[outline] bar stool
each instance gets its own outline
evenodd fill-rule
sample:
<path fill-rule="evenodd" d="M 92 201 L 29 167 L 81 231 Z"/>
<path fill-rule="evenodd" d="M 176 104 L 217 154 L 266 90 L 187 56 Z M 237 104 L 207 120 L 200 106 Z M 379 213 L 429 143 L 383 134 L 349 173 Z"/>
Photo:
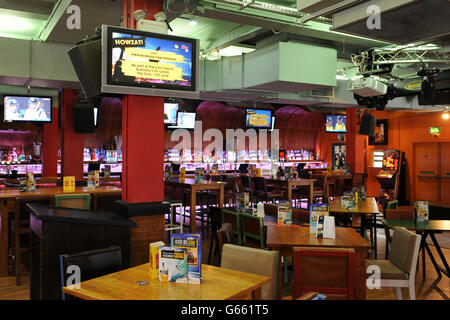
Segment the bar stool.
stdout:
<path fill-rule="evenodd" d="M 174 230 L 180 230 L 180 233 L 183 233 L 183 225 L 185 222 L 185 217 L 183 209 L 183 204 L 181 201 L 175 200 L 166 200 L 163 202 L 169 203 L 170 207 L 169 219 L 169 223 L 165 223 L 165 231 L 169 231 L 170 236 Z M 177 206 L 179 209 L 180 217 L 180 221 L 178 225 L 176 222 L 176 210 Z"/>

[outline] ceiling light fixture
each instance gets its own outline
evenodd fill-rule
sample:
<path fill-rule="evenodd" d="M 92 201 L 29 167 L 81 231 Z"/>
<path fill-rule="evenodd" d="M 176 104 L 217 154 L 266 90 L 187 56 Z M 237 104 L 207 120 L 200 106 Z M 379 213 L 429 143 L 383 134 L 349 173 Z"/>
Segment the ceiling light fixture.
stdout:
<path fill-rule="evenodd" d="M 442 114 L 442 118 L 446 120 L 448 120 L 450 117 L 449 113 L 445 112 Z"/>
<path fill-rule="evenodd" d="M 29 19 L 8 15 L 6 15 L 0 14 L 0 30 L 8 32 L 9 31 L 24 31 L 29 30 L 33 28 L 33 24 L 32 23 L 27 20 Z"/>

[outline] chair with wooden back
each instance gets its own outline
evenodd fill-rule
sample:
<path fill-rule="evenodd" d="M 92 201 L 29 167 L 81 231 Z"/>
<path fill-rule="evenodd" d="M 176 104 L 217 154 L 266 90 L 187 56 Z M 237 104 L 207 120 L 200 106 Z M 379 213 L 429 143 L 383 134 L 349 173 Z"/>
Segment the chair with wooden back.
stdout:
<path fill-rule="evenodd" d="M 242 230 L 242 245 L 256 248 L 265 249 L 265 242 L 264 225 L 263 218 L 257 216 L 241 213 L 240 216 L 240 223 Z"/>
<path fill-rule="evenodd" d="M 86 193 L 86 194 L 82 193 L 84 194 L 56 194 L 55 197 L 55 206 L 58 207 L 62 207 L 76 209 L 90 210 L 91 208 L 91 198 L 90 194 Z"/>
<path fill-rule="evenodd" d="M 271 201 L 273 204 L 275 200 L 279 200 L 283 199 L 283 193 L 277 191 L 269 192 L 266 185 L 265 180 L 263 177 L 253 177 L 254 189 L 254 197 L 256 202 L 261 201 Z"/>
<path fill-rule="evenodd" d="M 251 203 L 252 202 L 254 201 L 253 196 L 254 198 L 254 190 L 251 177 L 247 175 L 241 175 L 240 178 L 240 183 L 241 189 L 240 187 L 240 192 L 245 192 L 249 193 L 249 197 Z"/>
<path fill-rule="evenodd" d="M 385 217 L 385 219 L 392 220 L 413 220 L 414 212 L 414 208 L 411 206 L 404 206 L 400 207 L 396 206 L 395 209 L 392 209 L 386 208 L 384 213 Z M 392 240 L 392 230 L 387 227 L 388 226 L 383 225 L 385 232 L 386 240 L 385 255 L 385 259 L 388 259 L 389 255 L 389 252 Z"/>
<path fill-rule="evenodd" d="M 313 174 L 310 179 L 315 179 L 313 191 L 313 198 L 316 202 L 320 197 L 322 200 L 325 204 L 328 200 L 327 189 L 327 178 L 328 178 L 326 174 Z"/>
<path fill-rule="evenodd" d="M 233 233 L 232 226 L 230 223 L 223 223 L 220 228 L 220 229 L 216 231 L 218 252 L 217 256 L 219 264 L 220 266 L 221 260 L 221 255 L 223 247 L 226 244 L 235 244 L 235 238 Z"/>
<path fill-rule="evenodd" d="M 297 247 L 294 250 L 294 273 L 293 294 L 292 299 L 295 300 L 304 294 L 310 292 L 317 292 L 323 294 L 332 299 L 354 299 L 355 291 L 354 283 L 355 275 L 355 253 L 354 249 L 335 248 Z"/>
<path fill-rule="evenodd" d="M 381 287 L 395 287 L 398 301 L 402 299 L 401 287 L 407 287 L 409 291 L 410 300 L 415 300 L 415 277 L 419 252 L 421 240 L 421 236 L 405 229 L 405 228 L 395 227 L 392 239 L 391 253 L 390 253 L 389 260 L 366 260 L 366 269 L 371 268 L 380 272 L 380 283 Z"/>
<path fill-rule="evenodd" d="M 242 231 L 240 223 L 239 213 L 224 209 L 221 210 L 222 214 L 222 223 L 230 223 L 232 226 L 233 234 L 236 236 L 238 245 L 242 245 Z"/>
<path fill-rule="evenodd" d="M 80 279 L 79 277 L 80 282 L 85 281 L 122 270 L 123 267 L 122 262 L 122 250 L 120 246 L 111 246 L 113 247 L 86 251 L 78 253 L 60 255 L 61 288 L 70 285 L 74 285 L 77 283 L 68 283 L 69 278 L 78 268 Z M 63 291 L 61 299 L 66 300 L 66 296 Z M 74 265 L 76 269 L 72 269 Z"/>
<path fill-rule="evenodd" d="M 236 202 L 237 184 L 236 177 L 232 176 L 224 175 L 221 177 L 226 180 L 222 181 L 226 183 L 224 189 L 224 205 L 228 204 L 233 206 Z"/>
<path fill-rule="evenodd" d="M 222 222 L 222 215 L 221 211 L 222 209 L 217 207 L 211 206 L 208 211 L 209 219 L 211 222 L 211 228 L 212 232 L 209 251 L 208 260 L 208 264 L 211 264 L 211 258 L 214 252 L 214 255 L 220 255 L 220 252 L 221 248 L 219 245 L 218 235 L 217 232 L 221 228 Z"/>
<path fill-rule="evenodd" d="M 247 247 L 228 244 L 223 245 L 221 267 L 270 277 L 271 281 L 262 287 L 261 298 L 264 300 L 276 300 L 278 267 L 278 251 L 272 251 Z"/>

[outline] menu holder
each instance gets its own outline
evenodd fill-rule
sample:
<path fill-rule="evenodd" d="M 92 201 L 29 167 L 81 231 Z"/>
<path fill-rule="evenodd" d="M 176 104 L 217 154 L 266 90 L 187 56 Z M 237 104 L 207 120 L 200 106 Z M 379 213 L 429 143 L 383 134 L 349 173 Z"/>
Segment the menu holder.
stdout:
<path fill-rule="evenodd" d="M 318 218 L 316 232 L 316 237 L 319 238 L 326 238 L 335 239 L 335 220 L 333 216 L 319 216 Z"/>
<path fill-rule="evenodd" d="M 236 204 L 237 212 L 242 213 L 246 213 L 250 210 L 249 205 L 249 193 L 245 192 L 241 192 L 243 193 L 237 193 L 236 198 Z"/>
<path fill-rule="evenodd" d="M 163 282 L 168 282 L 187 283 L 188 281 L 187 249 L 181 248 L 176 248 L 165 246 L 161 246 L 159 249 L 159 280 Z"/>
<path fill-rule="evenodd" d="M 428 223 L 429 221 L 429 206 L 428 201 L 425 201 L 418 200 L 414 201 L 414 218 L 415 222 L 422 223 Z"/>
<path fill-rule="evenodd" d="M 95 190 L 95 182 L 94 173 L 95 172 L 91 171 L 88 173 L 88 177 L 87 186 L 89 191 Z"/>
<path fill-rule="evenodd" d="M 151 243 L 149 246 L 149 255 L 150 273 L 150 277 L 154 279 L 158 278 L 159 274 L 159 248 L 166 245 L 163 241 L 159 241 L 157 242 Z"/>
<path fill-rule="evenodd" d="M 172 166 L 165 166 L 164 176 L 165 180 L 171 180 L 173 175 L 173 170 Z"/>
<path fill-rule="evenodd" d="M 27 180 L 26 184 L 27 186 L 27 190 L 28 192 L 32 192 L 36 191 L 36 182 L 34 177 L 34 173 L 32 172 L 27 172 Z"/>
<path fill-rule="evenodd" d="M 310 209 L 310 233 L 316 233 L 317 235 L 317 229 L 318 225 L 319 217 L 324 216 L 329 216 L 329 210 L 330 212 L 329 205 L 327 204 L 311 204 Z"/>
<path fill-rule="evenodd" d="M 280 200 L 278 206 L 278 224 L 283 225 L 292 225 L 292 205 L 291 201 L 287 200 Z"/>
<path fill-rule="evenodd" d="M 187 255 L 188 279 L 188 283 L 200 284 L 201 280 L 201 272 L 202 266 L 201 262 L 202 258 L 202 245 L 201 236 L 198 232 L 193 234 L 171 234 L 171 243 L 172 247 L 177 248 L 181 248 L 186 249 Z"/>
<path fill-rule="evenodd" d="M 63 178 L 63 192 L 74 192 L 75 190 L 75 177 L 73 176 L 67 176 Z"/>
<path fill-rule="evenodd" d="M 185 182 L 185 176 L 186 170 L 184 167 L 180 169 L 180 182 L 183 183 Z"/>
<path fill-rule="evenodd" d="M 196 168 L 195 173 L 194 180 L 195 178 L 195 183 L 204 183 L 205 179 L 205 173 L 204 168 Z"/>

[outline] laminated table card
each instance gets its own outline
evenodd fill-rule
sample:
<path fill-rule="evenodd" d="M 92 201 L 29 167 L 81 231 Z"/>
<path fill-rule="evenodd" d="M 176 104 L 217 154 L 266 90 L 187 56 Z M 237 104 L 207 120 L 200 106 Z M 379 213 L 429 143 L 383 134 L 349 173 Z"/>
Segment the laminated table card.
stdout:
<path fill-rule="evenodd" d="M 319 238 L 324 238 L 335 239 L 335 221 L 334 216 L 319 216 L 318 219 L 316 233 L 316 237 Z"/>

